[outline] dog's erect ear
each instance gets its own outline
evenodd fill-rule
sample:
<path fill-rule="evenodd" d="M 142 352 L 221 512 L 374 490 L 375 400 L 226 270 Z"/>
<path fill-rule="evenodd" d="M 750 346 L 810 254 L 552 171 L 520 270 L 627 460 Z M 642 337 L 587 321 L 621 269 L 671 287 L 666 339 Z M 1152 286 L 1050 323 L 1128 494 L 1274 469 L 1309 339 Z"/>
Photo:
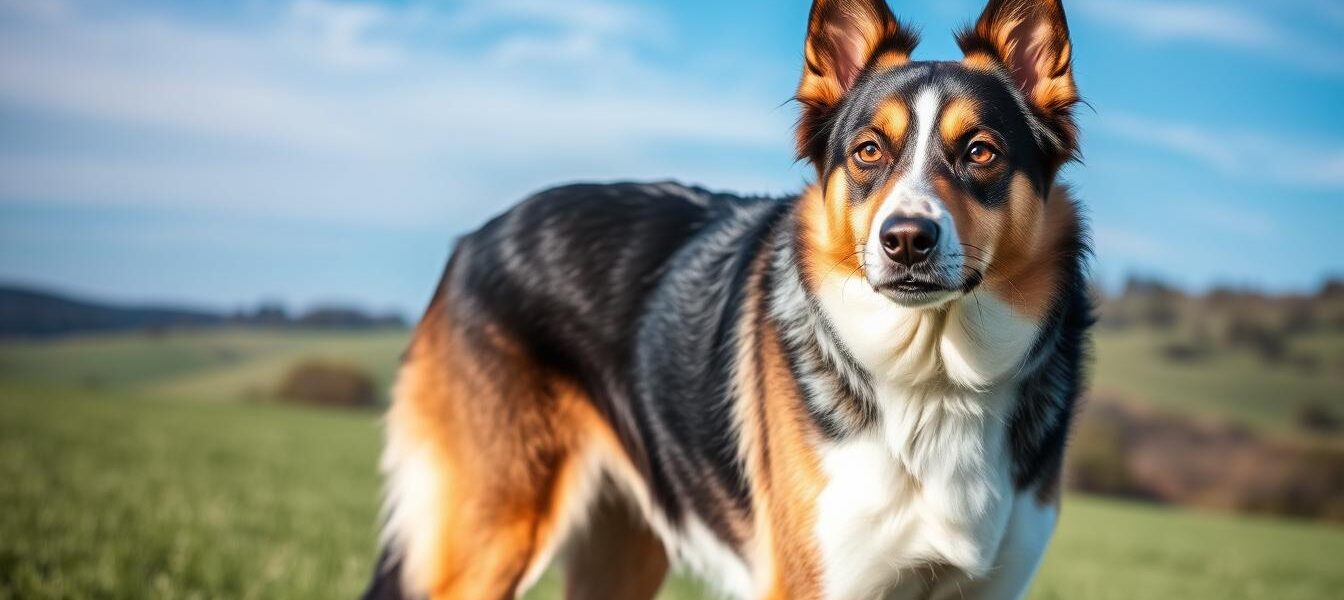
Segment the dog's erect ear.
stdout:
<path fill-rule="evenodd" d="M 809 159 L 821 169 L 825 142 L 822 130 L 842 98 L 868 65 L 896 65 L 906 63 L 917 42 L 917 36 L 902 25 L 894 16 L 884 0 L 814 0 L 810 14 L 805 50 L 805 66 L 796 97 L 802 105 L 802 112 L 797 129 L 797 157 Z"/>
<path fill-rule="evenodd" d="M 1071 46 L 1065 14 L 1060 0 L 990 0 L 976 24 L 960 33 L 957 40 L 969 64 L 1001 64 L 1024 95 L 1031 108 L 1057 139 L 1050 140 L 1061 162 L 1071 157 L 1076 150 L 1077 130 L 1072 118 L 1072 109 L 1079 99 L 1071 67 Z"/>

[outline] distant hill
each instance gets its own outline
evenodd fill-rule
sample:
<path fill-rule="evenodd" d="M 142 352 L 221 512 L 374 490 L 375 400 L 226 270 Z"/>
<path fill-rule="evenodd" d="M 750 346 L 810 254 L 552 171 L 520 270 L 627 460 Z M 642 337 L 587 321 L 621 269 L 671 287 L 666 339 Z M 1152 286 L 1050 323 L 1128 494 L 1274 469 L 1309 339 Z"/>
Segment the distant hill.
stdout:
<path fill-rule="evenodd" d="M 281 307 L 265 304 L 253 312 L 223 313 L 167 306 L 126 306 L 74 298 L 53 292 L 15 286 L 0 285 L 0 337 L 44 337 L 75 333 L 210 327 L 225 325 L 292 326 L 300 327 L 339 328 L 405 327 L 405 321 L 399 314 L 371 315 L 354 308 L 325 306 L 291 318 Z"/>
<path fill-rule="evenodd" d="M 0 286 L 0 336 L 45 336 L 76 332 L 107 331 L 218 325 L 225 321 L 224 316 L 207 312 L 154 306 L 116 306 L 72 298 L 37 290 Z"/>

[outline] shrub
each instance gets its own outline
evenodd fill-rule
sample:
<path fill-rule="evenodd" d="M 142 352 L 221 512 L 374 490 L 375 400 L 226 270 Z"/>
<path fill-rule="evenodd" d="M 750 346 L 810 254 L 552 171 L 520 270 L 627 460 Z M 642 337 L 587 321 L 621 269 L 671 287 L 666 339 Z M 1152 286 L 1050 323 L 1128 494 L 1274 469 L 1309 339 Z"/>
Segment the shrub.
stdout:
<path fill-rule="evenodd" d="M 1082 414 L 1069 451 L 1067 482 L 1076 489 L 1089 492 L 1144 498 L 1162 502 L 1248 512 L 1277 514 L 1338 521 L 1344 518 L 1344 449 L 1327 445 L 1266 438 L 1239 427 L 1193 419 L 1114 402 L 1091 402 Z"/>
<path fill-rule="evenodd" d="M 1211 352 L 1208 347 L 1194 342 L 1173 342 L 1164 345 L 1161 350 L 1163 357 L 1171 362 L 1178 363 L 1182 363 L 1195 362 L 1207 358 Z"/>
<path fill-rule="evenodd" d="M 1293 301 L 1285 310 L 1282 320 L 1281 329 L 1285 335 L 1296 335 L 1316 332 L 1321 329 L 1321 320 L 1310 302 L 1304 301 Z"/>
<path fill-rule="evenodd" d="M 1298 428 L 1307 432 L 1328 435 L 1338 433 L 1344 425 L 1340 417 L 1319 401 L 1308 401 L 1299 405 L 1295 417 L 1295 421 Z"/>
<path fill-rule="evenodd" d="M 1274 330 L 1261 321 L 1243 312 L 1239 312 L 1231 316 L 1228 324 L 1227 337 L 1229 344 L 1248 348 L 1256 353 L 1265 361 L 1271 363 L 1282 362 L 1287 356 L 1287 340 L 1282 332 Z"/>
<path fill-rule="evenodd" d="M 336 407 L 371 407 L 377 405 L 376 387 L 373 378 L 359 367 L 343 363 L 318 360 L 307 360 L 294 365 L 284 376 L 277 391 L 278 397 L 285 401 L 303 404 Z"/>
<path fill-rule="evenodd" d="M 1313 375 L 1318 374 L 1321 370 L 1322 360 L 1320 356 L 1316 354 L 1307 352 L 1302 352 L 1291 355 L 1289 363 L 1300 372 L 1307 375 Z"/>
<path fill-rule="evenodd" d="M 1318 293 L 1318 297 L 1323 299 L 1344 298 L 1344 278 L 1336 277 L 1332 277 L 1323 283 L 1322 287 Z"/>
<path fill-rule="evenodd" d="M 1147 300 L 1143 310 L 1143 320 L 1150 327 L 1160 330 L 1169 330 L 1175 327 L 1180 319 L 1179 298 L 1174 296 L 1166 295 L 1157 295 Z"/>
<path fill-rule="evenodd" d="M 1257 478 L 1258 485 L 1248 486 L 1237 508 L 1245 511 L 1338 521 L 1344 520 L 1344 452 L 1337 448 L 1315 447 L 1299 449 L 1285 453 L 1277 468 Z"/>
<path fill-rule="evenodd" d="M 1072 436 L 1066 460 L 1066 481 L 1071 488 L 1091 493 L 1124 496 L 1135 495 L 1136 489 L 1126 458 L 1124 423 L 1112 418 L 1113 414 L 1103 408 L 1089 413 L 1078 424 Z"/>

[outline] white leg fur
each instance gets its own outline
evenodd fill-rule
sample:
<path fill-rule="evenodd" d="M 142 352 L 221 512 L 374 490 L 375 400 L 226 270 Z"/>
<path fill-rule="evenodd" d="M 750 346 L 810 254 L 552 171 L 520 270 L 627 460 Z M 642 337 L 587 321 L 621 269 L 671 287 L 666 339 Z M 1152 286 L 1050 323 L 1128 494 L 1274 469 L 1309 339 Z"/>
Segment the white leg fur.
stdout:
<path fill-rule="evenodd" d="M 1007 532 L 1003 539 L 990 572 L 986 577 L 939 584 L 931 596 L 931 600 L 982 599 L 986 600 L 1019 599 L 1025 597 L 1028 587 L 1038 568 L 1056 524 L 1058 514 L 1057 505 L 1041 503 L 1034 492 L 1030 490 L 1019 494 L 1015 497 Z"/>
<path fill-rule="evenodd" d="M 447 485 L 445 471 L 436 459 L 432 448 L 426 444 L 417 444 L 404 433 L 393 431 L 394 427 L 389 421 L 387 444 L 381 460 L 381 468 L 385 475 L 384 526 L 381 536 L 381 544 L 402 559 L 402 586 L 412 594 L 422 591 L 436 559 L 434 552 L 435 536 L 442 530 L 440 516 L 442 498 Z"/>

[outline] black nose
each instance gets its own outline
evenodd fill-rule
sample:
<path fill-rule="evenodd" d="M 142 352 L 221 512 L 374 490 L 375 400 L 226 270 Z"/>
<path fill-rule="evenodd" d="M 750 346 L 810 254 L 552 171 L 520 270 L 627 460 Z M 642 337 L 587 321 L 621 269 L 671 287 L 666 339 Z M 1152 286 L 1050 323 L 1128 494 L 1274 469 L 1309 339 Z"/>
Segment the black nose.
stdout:
<path fill-rule="evenodd" d="M 939 226 L 932 219 L 901 216 L 891 216 L 883 223 L 880 235 L 880 242 L 887 256 L 893 261 L 909 266 L 914 266 L 927 260 L 936 249 L 939 237 Z"/>

